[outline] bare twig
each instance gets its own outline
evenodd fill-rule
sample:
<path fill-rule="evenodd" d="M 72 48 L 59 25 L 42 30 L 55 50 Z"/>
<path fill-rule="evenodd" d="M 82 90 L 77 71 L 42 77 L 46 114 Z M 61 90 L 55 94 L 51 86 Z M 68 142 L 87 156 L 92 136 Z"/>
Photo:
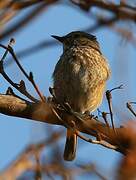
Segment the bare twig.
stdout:
<path fill-rule="evenodd" d="M 115 91 L 113 90 L 123 89 L 123 84 L 121 84 L 121 85 L 110 90 L 110 92 Z"/>
<path fill-rule="evenodd" d="M 114 120 L 113 117 L 112 105 L 111 101 L 112 97 L 111 95 L 111 91 L 107 90 L 106 93 L 106 95 L 108 103 L 110 114 L 112 127 L 115 132 Z"/>
<path fill-rule="evenodd" d="M 118 148 L 110 144 L 105 142 L 106 141 L 101 140 L 99 141 L 93 140 L 84 136 L 80 134 L 78 130 L 76 128 L 74 121 L 68 122 L 63 120 L 59 115 L 53 107 L 52 110 L 53 112 L 65 126 L 67 128 L 68 128 L 79 137 L 84 140 L 91 143 L 95 144 L 99 144 L 110 149 L 118 150 L 116 149 Z M 79 120 L 81 120 L 81 122 L 84 122 L 83 119 L 78 118 L 78 116 L 77 116 L 73 113 L 72 115 L 78 119 Z M 110 128 L 109 125 L 108 128 Z"/>
<path fill-rule="evenodd" d="M 110 128 L 110 126 L 107 119 L 107 114 L 108 114 L 110 113 L 102 112 L 102 116 L 104 120 L 106 125 L 107 125 L 108 128 Z"/>
<path fill-rule="evenodd" d="M 8 8 L 11 8 L 13 10 L 21 10 L 25 8 L 27 8 L 36 4 L 45 3 L 45 2 L 48 3 L 53 3 L 53 0 L 30 0 L 28 1 L 24 1 L 20 2 L 16 1 L 16 2 L 12 4 L 13 5 Z"/>
<path fill-rule="evenodd" d="M 127 19 L 135 21 L 136 19 L 136 12 L 132 10 L 134 9 L 130 8 L 129 7 L 126 9 L 121 7 L 122 6 L 112 3 L 106 3 L 106 1 L 94 0 L 86 0 L 88 1 L 80 0 L 71 0 L 71 2 L 72 2 L 76 5 L 80 7 L 82 9 L 87 11 L 91 8 L 93 7 L 97 7 L 104 10 L 111 12 L 117 16 L 118 16 L 118 19 L 129 20 Z M 129 8 L 130 11 L 128 11 L 128 9 Z"/>
<path fill-rule="evenodd" d="M 114 131 L 115 131 L 114 121 L 113 116 L 112 103 L 112 97 L 111 92 L 118 89 L 122 89 L 123 87 L 123 85 L 121 85 L 119 86 L 114 88 L 110 90 L 108 90 L 106 91 L 106 95 L 108 103 L 110 113 L 111 121 L 112 126 Z"/>
<path fill-rule="evenodd" d="M 36 91 L 43 102 L 45 102 L 45 98 L 44 97 L 39 90 L 34 80 L 32 72 L 31 71 L 29 75 L 28 75 L 20 63 L 16 56 L 16 54 L 15 54 L 13 49 L 10 45 L 9 43 L 8 47 L 4 46 L 5 45 L 0 44 L 0 47 L 5 48 L 3 49 L 7 49 L 6 50 L 2 58 L 1 64 L 3 61 L 3 58 L 5 58 L 8 52 L 12 55 L 13 59 L 13 61 L 14 59 L 16 63 L 21 71 L 25 76 L 31 83 Z M 17 89 L 17 86 L 14 84 L 11 79 L 9 79 L 5 73 L 3 67 L 2 68 L 2 72 L 1 72 L 6 80 L 8 80 L 9 83 L 13 83 L 11 84 Z M 34 97 L 33 99 L 31 95 L 31 98 L 29 94 L 29 99 L 30 97 L 32 101 L 32 98 L 34 101 Z M 29 92 L 28 94 L 27 92 L 27 98 L 28 96 Z M 2 64 L 0 65 L 3 66 Z M 25 94 L 26 96 L 26 91 Z M 24 87 L 23 89 L 25 89 Z M 13 39 L 12 40 L 13 42 Z M 22 94 L 22 91 L 21 92 Z"/>
<path fill-rule="evenodd" d="M 127 107 L 134 116 L 136 117 L 136 113 L 133 109 L 131 105 L 132 104 L 136 104 L 135 102 L 127 102 L 126 105 Z"/>
<path fill-rule="evenodd" d="M 21 79 L 20 84 L 17 84 L 13 82 L 5 72 L 3 68 L 3 65 L 1 61 L 0 63 L 0 72 L 7 82 L 10 84 L 21 93 L 34 102 L 39 102 L 39 100 L 38 100 L 32 96 L 32 95 L 27 92 L 24 81 L 22 80 Z"/>
<path fill-rule="evenodd" d="M 106 112 L 102 112 L 98 109 L 97 108 L 98 112 L 98 118 L 100 116 L 101 117 L 105 120 L 104 121 L 108 128 L 110 128 L 110 126 L 107 119 L 107 115 L 110 114 Z"/>
<path fill-rule="evenodd" d="M 81 132 L 97 137 L 98 133 L 102 134 L 101 135 L 101 140 L 105 141 L 114 146 L 118 145 L 115 143 L 117 143 L 114 139 L 115 134 L 112 128 L 107 128 L 107 124 L 106 126 L 105 123 L 101 123 L 101 122 L 92 117 L 86 117 L 81 121 L 72 115 L 69 114 L 58 110 L 57 113 L 61 119 L 61 121 L 52 111 L 51 106 L 56 110 L 57 108 L 55 104 L 41 103 L 39 104 L 35 103 L 31 103 L 18 98 L 11 95 L 0 95 L 0 112 L 7 115 L 11 116 L 15 116 L 29 119 L 47 123 L 61 125 L 70 128 L 74 131 L 77 130 L 76 132 Z M 117 128 L 117 129 L 119 135 L 123 130 L 123 128 Z M 120 152 L 121 150 L 118 146 L 118 151 Z M 100 144 L 100 142 L 97 143 Z"/>
<path fill-rule="evenodd" d="M 41 12 L 42 13 L 43 10 L 50 5 L 51 5 L 56 2 L 58 1 L 56 0 L 49 0 L 45 2 L 42 2 L 39 6 L 35 8 L 30 11 L 29 12 L 28 14 L 23 17 L 25 18 L 23 18 L 18 22 L 16 23 L 12 26 L 6 30 L 2 33 L 0 35 L 1 40 L 9 36 L 15 32 L 19 31 L 19 30 L 25 26 L 30 22 L 31 22 L 31 20 L 38 16 Z"/>
<path fill-rule="evenodd" d="M 6 50 L 2 57 L 0 61 L 0 72 L 5 79 L 15 88 L 24 95 L 30 99 L 35 102 L 38 102 L 38 100 L 36 99 L 27 92 L 24 81 L 22 80 L 21 79 L 20 84 L 17 84 L 12 81 L 9 77 L 4 70 L 3 66 L 3 62 L 8 52 L 12 52 L 11 53 L 13 52 L 9 50 L 11 49 L 9 47 L 12 47 L 8 45 L 8 47 L 3 46 L 3 45 L 0 44 L 0 47 L 3 47 L 5 50 L 6 48 Z M 13 41 L 10 41 L 11 44 Z"/>
<path fill-rule="evenodd" d="M 119 149 L 115 146 L 110 144 L 105 141 L 101 140 L 99 141 L 91 139 L 81 135 L 78 131 L 75 131 L 77 136 L 79 137 L 83 140 L 90 143 L 94 144 L 98 144 L 110 149 L 116 150 Z"/>

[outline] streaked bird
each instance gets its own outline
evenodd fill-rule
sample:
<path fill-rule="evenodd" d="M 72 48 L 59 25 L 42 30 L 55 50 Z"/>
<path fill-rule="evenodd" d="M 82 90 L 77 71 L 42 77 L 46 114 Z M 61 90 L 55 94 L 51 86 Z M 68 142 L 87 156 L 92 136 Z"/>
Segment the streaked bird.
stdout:
<path fill-rule="evenodd" d="M 63 52 L 58 62 L 55 67 L 53 74 L 53 86 L 56 98 L 59 103 L 68 102 L 72 109 L 76 112 L 82 114 L 88 111 L 93 112 L 98 108 L 102 101 L 106 83 L 110 76 L 110 69 L 108 63 L 103 55 L 102 55 L 99 44 L 95 36 L 84 32 L 79 31 L 75 31 L 68 34 L 62 37 L 53 35 L 52 37 L 56 39 L 63 44 Z M 67 135 L 64 153 L 64 160 L 70 161 L 75 158 L 77 142 L 77 136 L 70 131 L 70 129 L 67 129 Z"/>

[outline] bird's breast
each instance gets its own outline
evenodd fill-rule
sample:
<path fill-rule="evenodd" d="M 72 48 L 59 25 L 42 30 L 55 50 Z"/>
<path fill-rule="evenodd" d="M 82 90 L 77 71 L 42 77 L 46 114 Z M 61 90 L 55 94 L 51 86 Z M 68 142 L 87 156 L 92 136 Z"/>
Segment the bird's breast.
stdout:
<path fill-rule="evenodd" d="M 108 75 L 106 67 L 106 62 L 101 54 L 97 51 L 91 48 L 86 47 L 82 48 L 81 47 L 79 48 L 72 48 L 63 53 L 55 68 L 55 70 L 53 74 L 54 82 L 54 86 L 56 95 L 60 101 L 66 101 L 71 105 L 74 110 L 79 112 L 83 112 L 87 110 L 93 111 L 94 110 L 98 107 L 102 100 L 105 84 Z"/>

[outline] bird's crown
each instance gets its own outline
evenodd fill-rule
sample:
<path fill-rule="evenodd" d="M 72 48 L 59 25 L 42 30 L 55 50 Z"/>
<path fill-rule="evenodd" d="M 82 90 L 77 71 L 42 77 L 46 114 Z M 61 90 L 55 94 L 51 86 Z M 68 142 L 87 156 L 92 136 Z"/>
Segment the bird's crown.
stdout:
<path fill-rule="evenodd" d="M 100 51 L 99 44 L 96 38 L 97 37 L 91 34 L 85 33 L 87 32 L 78 31 L 74 31 L 66 35 L 61 37 L 59 36 L 53 36 L 55 35 L 51 36 L 56 39 L 62 43 L 63 43 L 64 50 L 66 50 L 72 47 L 73 46 L 89 46 L 99 51 Z"/>
<path fill-rule="evenodd" d="M 51 36 L 63 43 L 64 42 L 66 41 L 64 40 L 78 39 L 85 38 L 92 41 L 97 41 L 96 36 L 95 36 L 91 34 L 85 33 L 87 32 L 78 31 L 74 31 L 70 33 L 69 33 L 66 35 L 61 37 L 59 36 L 53 36 L 55 35 Z"/>
<path fill-rule="evenodd" d="M 95 38 L 97 37 L 91 34 L 85 33 L 87 32 L 78 31 L 74 31 L 70 33 L 63 37 L 66 38 L 75 38 L 73 39 L 80 38 L 86 38 L 92 41 L 96 41 L 97 39 Z"/>

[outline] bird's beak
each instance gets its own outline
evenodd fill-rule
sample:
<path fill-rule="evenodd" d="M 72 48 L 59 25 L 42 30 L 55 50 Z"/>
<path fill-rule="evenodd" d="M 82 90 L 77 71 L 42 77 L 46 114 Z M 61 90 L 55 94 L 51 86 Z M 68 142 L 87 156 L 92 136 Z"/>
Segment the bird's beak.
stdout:
<path fill-rule="evenodd" d="M 63 43 L 64 39 L 64 37 L 56 36 L 57 35 L 52 35 L 52 37 L 59 41 Z"/>

